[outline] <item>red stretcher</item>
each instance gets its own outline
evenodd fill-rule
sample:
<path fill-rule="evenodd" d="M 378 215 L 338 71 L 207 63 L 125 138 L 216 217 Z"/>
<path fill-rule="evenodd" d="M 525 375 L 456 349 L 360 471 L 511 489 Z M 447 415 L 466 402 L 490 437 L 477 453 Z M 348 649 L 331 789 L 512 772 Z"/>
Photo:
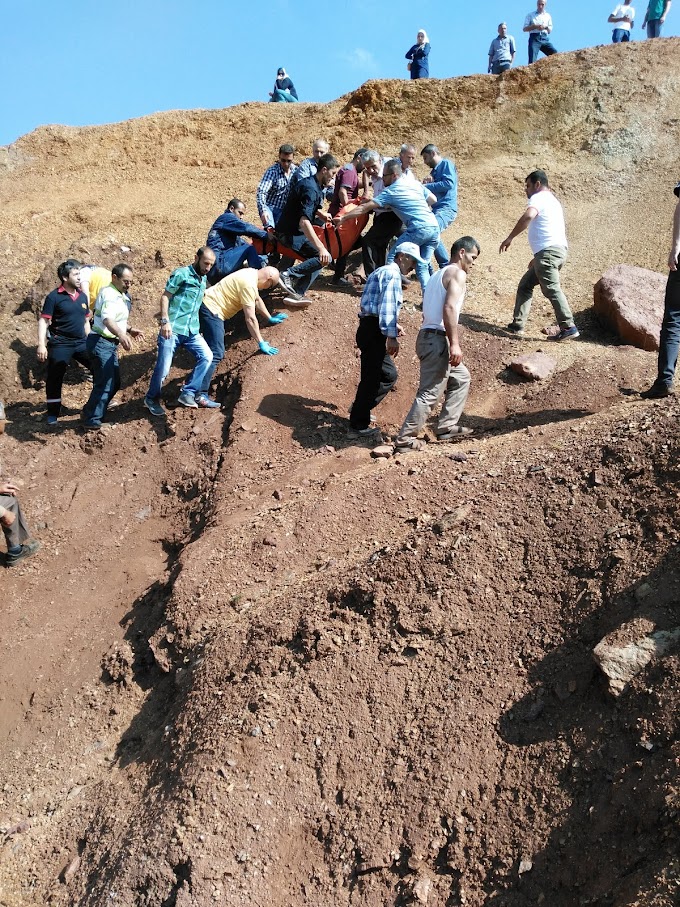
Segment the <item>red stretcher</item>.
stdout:
<path fill-rule="evenodd" d="M 325 224 L 313 226 L 314 231 L 330 254 L 334 261 L 349 253 L 368 222 L 369 215 L 365 214 L 357 218 L 346 221 L 337 227 L 329 222 Z M 277 252 L 283 256 L 287 256 L 296 260 L 304 260 L 303 256 L 298 252 L 283 245 L 278 241 L 274 234 L 270 234 L 266 240 L 254 238 L 253 245 L 259 254 L 264 255 L 273 252 Z M 357 207 L 357 203 L 350 203 L 338 212 L 340 216 Z"/>

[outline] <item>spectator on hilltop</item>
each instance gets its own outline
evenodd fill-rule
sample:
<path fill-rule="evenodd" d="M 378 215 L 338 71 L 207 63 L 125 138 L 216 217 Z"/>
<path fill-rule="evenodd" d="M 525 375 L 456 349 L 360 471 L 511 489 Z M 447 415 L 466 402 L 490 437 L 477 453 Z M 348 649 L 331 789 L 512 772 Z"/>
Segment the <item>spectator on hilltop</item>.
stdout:
<path fill-rule="evenodd" d="M 277 161 L 265 171 L 257 190 L 256 196 L 258 211 L 265 230 L 273 230 L 285 206 L 291 183 L 291 179 L 297 167 L 292 163 L 296 148 L 289 144 L 282 144 L 279 149 Z"/>
<path fill-rule="evenodd" d="M 608 22 L 614 24 L 612 39 L 612 43 L 620 43 L 629 42 L 634 21 L 635 11 L 631 5 L 631 0 L 624 0 L 624 4 L 618 4 L 608 18 Z"/>
<path fill-rule="evenodd" d="M 488 55 L 488 72 L 493 74 L 498 75 L 508 70 L 512 66 L 516 52 L 516 47 L 514 38 L 507 34 L 507 23 L 501 22 L 498 26 L 498 35 L 491 43 Z"/>
<path fill-rule="evenodd" d="M 404 57 L 410 61 L 407 65 L 411 79 L 425 78 L 429 77 L 429 61 L 430 45 L 426 30 L 422 29 L 418 31 L 416 44 L 413 45 Z"/>
<path fill-rule="evenodd" d="M 537 9 L 526 15 L 523 31 L 529 33 L 528 50 L 528 63 L 531 64 L 535 62 L 540 52 L 548 56 L 555 54 L 557 50 L 552 43 L 550 37 L 553 27 L 551 16 L 545 10 L 547 0 L 537 0 Z"/>
<path fill-rule="evenodd" d="M 641 27 L 646 30 L 648 38 L 656 38 L 661 36 L 661 28 L 671 7 L 671 0 L 649 0 L 648 7 Z"/>
<path fill-rule="evenodd" d="M 299 101 L 295 86 L 283 67 L 279 67 L 275 81 L 274 90 L 269 93 L 271 102 L 286 102 L 290 103 Z"/>

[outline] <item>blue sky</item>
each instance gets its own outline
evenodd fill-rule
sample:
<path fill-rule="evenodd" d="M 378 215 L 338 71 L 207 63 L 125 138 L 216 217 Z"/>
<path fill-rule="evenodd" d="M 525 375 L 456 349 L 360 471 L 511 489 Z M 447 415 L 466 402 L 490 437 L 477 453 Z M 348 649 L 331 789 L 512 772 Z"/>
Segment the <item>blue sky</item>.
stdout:
<path fill-rule="evenodd" d="M 443 2 L 429 7 L 403 0 L 341 0 L 324 6 L 323 0 L 260 0 L 254 3 L 220 0 L 203 3 L 184 0 L 68 0 L 59 4 L 51 0 L 0 0 L 4 44 L 0 62 L 0 146 L 43 124 L 84 125 L 111 122 L 174 108 L 220 108 L 251 100 L 266 100 L 279 65 L 287 67 L 302 100 L 325 102 L 338 97 L 372 78 L 406 78 L 405 54 L 420 28 L 427 29 L 432 43 L 430 75 L 443 78 L 486 71 L 488 47 L 499 21 L 506 20 L 518 46 L 516 65 L 527 62 L 526 36 L 521 31 L 525 14 L 533 7 L 529 0 L 492 0 L 482 3 Z M 615 0 L 547 0 L 554 23 L 553 40 L 560 51 L 610 42 L 612 27 L 606 22 Z M 680 35 L 680 10 L 677 3 L 664 27 L 664 37 Z M 643 40 L 641 26 L 647 3 L 636 4 L 635 40 Z"/>

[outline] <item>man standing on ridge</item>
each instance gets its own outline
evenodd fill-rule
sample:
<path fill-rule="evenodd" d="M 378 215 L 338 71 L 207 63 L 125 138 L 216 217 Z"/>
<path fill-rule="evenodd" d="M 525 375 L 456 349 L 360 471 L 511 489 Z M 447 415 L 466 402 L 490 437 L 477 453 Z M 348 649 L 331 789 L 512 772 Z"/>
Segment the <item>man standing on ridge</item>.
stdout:
<path fill-rule="evenodd" d="M 552 43 L 550 37 L 553 27 L 551 16 L 545 10 L 547 0 L 537 0 L 537 10 L 527 14 L 523 29 L 524 33 L 529 33 L 528 48 L 528 64 L 534 63 L 538 57 L 539 51 L 548 56 L 558 52 Z"/>
<path fill-rule="evenodd" d="M 242 237 L 267 239 L 267 232 L 245 221 L 245 203 L 236 197 L 229 201 L 226 211 L 214 221 L 207 238 L 207 246 L 214 252 L 215 262 L 207 276 L 208 284 L 213 285 L 223 278 L 246 264 L 250 267 L 258 269 L 266 264 L 266 259 L 262 258 L 251 244 L 245 241 Z"/>
<path fill-rule="evenodd" d="M 522 336 L 530 311 L 533 291 L 538 284 L 544 296 L 552 303 L 560 332 L 551 338 L 557 341 L 579 338 L 579 332 L 575 325 L 570 308 L 560 285 L 560 271 L 566 260 L 568 247 L 562 206 L 550 190 L 547 176 L 543 170 L 537 170 L 526 176 L 525 191 L 528 201 L 527 208 L 509 235 L 500 245 L 499 253 L 507 252 L 514 238 L 528 228 L 528 240 L 533 256 L 528 269 L 521 279 L 517 289 L 513 319 L 506 329 L 516 336 Z"/>
<path fill-rule="evenodd" d="M 196 358 L 196 364 L 190 376 L 181 389 L 178 399 L 180 405 L 191 408 L 218 408 L 219 404 L 202 393 L 202 381 L 212 362 L 212 352 L 201 334 L 198 314 L 206 287 L 206 276 L 215 264 L 215 253 L 207 247 L 200 247 L 197 252 L 193 264 L 176 269 L 170 276 L 161 298 L 161 312 L 157 359 L 148 390 L 143 403 L 154 417 L 166 415 L 161 402 L 161 388 L 169 373 L 175 351 L 179 346 L 183 346 Z"/>
<path fill-rule="evenodd" d="M 671 7 L 671 0 L 649 0 L 648 7 L 641 27 L 646 30 L 647 38 L 657 38 L 661 36 L 661 28 Z"/>
<path fill-rule="evenodd" d="M 304 260 L 296 263 L 281 273 L 280 280 L 286 291 L 294 300 L 304 298 L 305 294 L 324 266 L 330 264 L 332 257 L 313 229 L 314 220 L 318 217 L 328 221 L 329 216 L 321 211 L 324 202 L 323 191 L 334 180 L 338 167 L 338 162 L 330 153 L 319 158 L 317 173 L 313 176 L 300 181 L 292 188 L 278 223 L 276 234 L 281 243 L 304 256 Z"/>
<path fill-rule="evenodd" d="M 458 178 L 455 164 L 450 160 L 442 157 L 437 146 L 433 144 L 428 144 L 421 150 L 421 155 L 426 166 L 431 169 L 430 180 L 424 180 L 425 187 L 436 196 L 437 200 L 433 206 L 432 211 L 438 223 L 441 233 L 452 224 L 457 215 L 458 205 Z M 448 263 L 449 256 L 440 235 L 439 242 L 434 253 L 438 265 L 442 267 Z"/>
<path fill-rule="evenodd" d="M 614 24 L 612 36 L 612 43 L 620 43 L 629 42 L 634 21 L 635 15 L 635 11 L 631 4 L 631 0 L 626 0 L 621 4 L 617 5 L 608 18 L 608 22 Z"/>
<path fill-rule="evenodd" d="M 266 170 L 259 184 L 256 195 L 258 211 L 265 230 L 274 229 L 284 208 L 290 188 L 291 179 L 296 169 L 293 160 L 295 149 L 291 144 L 284 144 L 279 147 L 278 161 Z"/>
<path fill-rule="evenodd" d="M 458 440 L 472 433 L 472 429 L 458 425 L 466 403 L 470 384 L 470 374 L 463 362 L 463 354 L 459 342 L 458 327 L 460 314 L 465 298 L 467 276 L 480 253 L 479 243 L 472 236 L 463 236 L 452 245 L 450 263 L 433 275 L 426 288 L 423 303 L 423 320 L 416 342 L 416 352 L 420 361 L 420 381 L 416 397 L 395 441 L 395 450 L 422 450 L 425 444 L 418 437 L 432 408 L 444 393 L 444 401 L 437 422 L 436 435 L 438 440 L 447 441 Z"/>
<path fill-rule="evenodd" d="M 491 43 L 489 51 L 488 72 L 495 75 L 499 75 L 511 68 L 516 52 L 516 47 L 514 38 L 507 34 L 507 23 L 501 22 L 498 26 L 498 36 Z"/>
<path fill-rule="evenodd" d="M 678 200 L 674 210 L 671 246 L 668 260 L 669 272 L 666 288 L 663 319 L 660 335 L 657 378 L 649 389 L 641 393 L 641 397 L 647 399 L 657 399 L 666 397 L 671 394 L 680 346 L 680 181 L 673 190 Z"/>
<path fill-rule="evenodd" d="M 375 269 L 369 276 L 361 297 L 356 343 L 361 353 L 361 378 L 350 413 L 351 431 L 361 436 L 369 436 L 378 430 L 371 428 L 371 412 L 385 397 L 395 384 L 398 376 L 393 358 L 399 354 L 399 338 L 403 333 L 398 318 L 403 299 L 402 276 L 408 274 L 420 259 L 418 247 L 408 242 L 401 245 L 393 263 Z"/>

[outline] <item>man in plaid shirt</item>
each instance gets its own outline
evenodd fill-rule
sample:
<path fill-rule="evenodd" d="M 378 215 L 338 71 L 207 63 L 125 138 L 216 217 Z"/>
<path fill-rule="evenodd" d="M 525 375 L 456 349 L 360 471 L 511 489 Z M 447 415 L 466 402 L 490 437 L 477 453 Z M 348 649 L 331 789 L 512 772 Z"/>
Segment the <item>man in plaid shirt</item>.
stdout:
<path fill-rule="evenodd" d="M 265 229 L 273 229 L 276 225 L 285 205 L 291 185 L 291 178 L 297 167 L 293 164 L 294 148 L 291 144 L 282 144 L 279 149 L 278 161 L 266 170 L 259 184 L 256 196 L 258 211 Z"/>
<path fill-rule="evenodd" d="M 393 262 L 378 268 L 369 275 L 361 299 L 356 344 L 361 353 L 361 376 L 355 399 L 350 412 L 350 434 L 362 436 L 372 435 L 379 430 L 371 426 L 371 410 L 384 399 L 396 382 L 398 374 L 393 358 L 397 356 L 399 351 L 398 337 L 404 333 L 397 320 L 403 299 L 402 278 L 422 262 L 418 246 L 413 243 L 406 242 L 401 244 Z"/>

